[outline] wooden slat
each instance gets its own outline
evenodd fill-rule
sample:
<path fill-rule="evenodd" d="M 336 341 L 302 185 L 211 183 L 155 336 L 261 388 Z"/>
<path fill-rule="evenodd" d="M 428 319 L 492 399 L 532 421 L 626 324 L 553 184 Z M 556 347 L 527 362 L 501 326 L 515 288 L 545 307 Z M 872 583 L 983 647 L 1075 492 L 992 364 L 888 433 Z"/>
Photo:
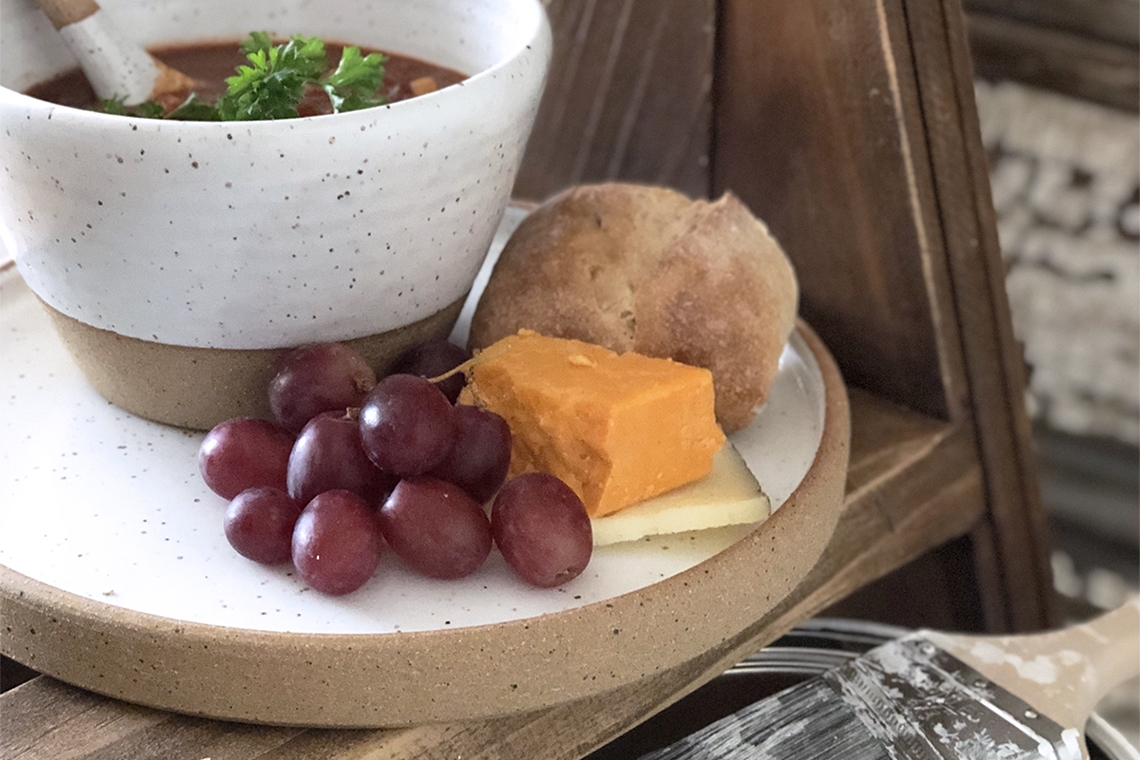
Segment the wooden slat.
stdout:
<path fill-rule="evenodd" d="M 40 678 L 28 683 L 18 699 L 5 701 L 0 720 L 3 736 L 12 738 L 3 742 L 4 757 L 38 757 L 39 747 L 50 746 L 53 760 L 64 760 L 97 750 L 121 738 L 141 731 L 164 719 L 153 711 L 107 700 L 76 689 L 64 700 L 54 694 L 32 686 L 49 680 Z"/>
<path fill-rule="evenodd" d="M 933 416 L 948 417 L 948 404 L 923 255 L 923 228 L 913 214 L 913 187 L 891 63 L 885 55 L 882 26 L 876 4 L 815 0 L 792 2 L 724 0 L 722 10 L 713 176 L 715 192 L 732 189 L 767 222 L 795 263 L 802 289 L 801 312 L 831 348 L 848 382 Z"/>
<path fill-rule="evenodd" d="M 907 629 L 928 628 L 938 630 L 984 633 L 986 629 L 976 574 L 971 563 L 961 560 L 974 554 L 972 537 L 967 535 L 942 545 L 856 591 L 821 613 L 826 618 L 870 620 Z"/>
<path fill-rule="evenodd" d="M 969 15 L 968 28 L 971 48 L 978 75 L 991 81 L 1012 80 L 1132 112 L 1140 110 L 1140 52 L 1134 46 L 1094 39 L 1073 33 L 1030 24 L 993 14 L 973 12 Z M 1131 6 L 1137 9 L 1140 5 L 1133 2 Z"/>
<path fill-rule="evenodd" d="M 159 757 L 178 760 L 331 760 L 538 757 L 548 760 L 575 760 L 620 734 L 798 623 L 871 581 L 956 536 L 963 535 L 981 519 L 981 474 L 973 455 L 973 440 L 961 428 L 925 417 L 858 391 L 851 393 L 852 442 L 847 501 L 835 535 L 818 564 L 792 594 L 759 622 L 699 658 L 620 690 L 543 711 L 478 722 L 375 731 L 344 731 L 259 728 L 178 716 L 96 697 L 47 678 L 38 678 L 0 696 L 0 755 L 9 760 L 130 760 Z"/>
<path fill-rule="evenodd" d="M 932 407 L 892 381 L 895 373 L 911 371 L 896 358 L 900 349 L 916 363 L 931 362 L 933 374 L 922 375 L 926 394 L 941 394 L 941 414 L 969 428 L 973 413 L 938 203 L 905 14 L 897 1 L 855 6 L 825 1 L 799 4 L 730 3 L 724 21 L 726 41 L 721 81 L 722 102 L 749 101 L 748 93 L 776 86 L 782 100 L 745 109 L 743 121 L 731 106 L 718 119 L 718 138 L 724 150 L 714 168 L 728 167 L 730 181 L 748 183 L 749 200 L 758 208 L 775 207 L 787 215 L 789 228 L 802 238 L 785 243 L 796 257 L 798 245 L 816 245 L 812 260 L 796 262 L 807 298 L 822 301 L 837 329 L 828 336 L 849 380 L 926 411 Z M 917 588 L 901 603 L 912 604 L 911 617 L 921 617 L 920 607 L 956 610 L 955 628 L 1007 627 L 1004 615 L 987 614 L 1005 603 L 1001 576 L 977 570 L 998 565 L 994 557 L 978 559 L 959 549 L 940 558 L 959 567 L 945 572 L 977 581 L 974 592 L 962 589 L 957 598 L 928 601 L 930 594 Z M 766 155 L 741 157 L 732 137 L 743 143 L 771 142 L 770 153 L 802 154 L 801 162 L 814 162 L 816 172 L 770 182 Z M 801 201 L 824 192 L 828 210 L 853 203 L 834 197 L 844 192 L 865 201 L 850 224 L 835 219 L 831 228 L 822 230 Z M 889 301 L 881 311 L 868 310 L 866 294 L 881 291 L 925 310 L 919 323 Z M 828 250 L 828 242 L 850 243 L 852 223 L 876 228 L 878 237 L 861 251 Z M 852 165 L 857 179 L 846 192 L 825 177 L 839 161 Z M 794 28 L 792 61 L 770 58 L 768 48 L 788 49 L 784 25 Z M 839 52 L 828 56 L 813 50 L 815 34 L 829 38 L 828 50 L 839 40 Z M 819 130 L 847 153 L 821 154 Z M 832 115 L 815 103 L 834 94 L 841 104 Z M 848 258 L 874 260 L 874 266 L 852 271 Z M 913 345 L 928 328 L 931 342 L 916 350 Z M 798 72 L 813 56 L 818 59 L 811 74 Z M 784 119 L 787 133 L 769 133 Z M 891 236 L 894 229 L 906 229 L 907 237 Z M 803 237 L 814 234 L 829 238 L 817 242 Z M 757 76 L 756 66 L 774 69 Z M 867 83 L 852 92 L 852 81 Z M 858 362 L 861 374 L 853 373 L 851 363 Z M 878 205 L 868 210 L 867 197 Z"/>
<path fill-rule="evenodd" d="M 973 70 L 966 41 L 964 18 L 958 0 L 935 3 L 903 0 L 914 62 L 945 250 L 948 258 L 980 455 L 986 484 L 987 516 L 991 523 L 1004 594 L 1005 621 L 994 620 L 992 628 L 1000 625 L 1015 630 L 1037 630 L 1053 622 L 1047 528 L 1038 490 L 1029 424 L 1024 405 L 1024 364 L 1013 335 L 989 183 L 987 160 L 982 144 L 973 92 Z"/>
<path fill-rule="evenodd" d="M 849 390 L 851 409 L 852 441 L 846 488 L 849 500 L 859 500 L 862 494 L 881 486 L 897 476 L 900 463 L 909 463 L 928 455 L 949 432 L 949 426 L 944 422 L 917 414 L 901 406 L 859 390 Z"/>
<path fill-rule="evenodd" d="M 1008 614 L 1004 590 L 1000 588 L 996 594 L 993 589 L 994 579 L 999 586 L 1003 583 L 1004 577 L 1001 565 L 1001 555 L 995 540 L 993 523 L 987 519 L 978 522 L 971 530 L 970 535 L 974 550 L 976 575 L 981 579 L 987 593 L 980 594 L 980 601 L 987 621 L 1006 620 Z"/>
<path fill-rule="evenodd" d="M 257 757 L 262 752 L 285 743 L 289 738 L 303 733 L 303 729 L 265 727 L 224 723 L 176 715 L 100 697 L 45 677 L 39 677 L 9 692 L 2 697 L 0 754 L 7 760 L 110 760 L 120 758 L 192 758 Z"/>
<path fill-rule="evenodd" d="M 708 147 L 710 143 L 715 0 L 552 0 L 546 5 L 554 34 L 554 58 L 546 91 L 515 188 L 515 196 L 540 200 L 569 185 L 617 179 L 672 186 L 696 198 L 709 195 Z"/>
<path fill-rule="evenodd" d="M 1090 39 L 1097 39 L 1135 48 L 1140 42 L 1140 5 L 1134 0 L 965 0 L 963 4 L 969 14 L 985 13 L 1038 26 L 1054 29 Z"/>
<path fill-rule="evenodd" d="M 739 192 L 772 226 L 795 260 L 804 292 L 803 311 L 829 344 L 850 382 L 931 414 L 942 415 L 976 432 L 977 450 L 987 463 L 986 501 L 993 514 L 996 558 L 975 558 L 990 629 L 1035 628 L 1047 623 L 1048 573 L 1042 510 L 1036 496 L 1022 395 L 1024 384 L 1020 354 L 1012 336 L 986 171 L 972 95 L 972 74 L 958 5 L 898 0 L 859 5 L 822 0 L 789 4 L 726 0 L 717 122 L 718 148 L 714 163 L 714 181 Z"/>
<path fill-rule="evenodd" d="M 938 335 L 945 390 L 951 419 L 972 429 L 975 409 L 964 357 L 958 303 L 952 286 L 952 271 L 941 217 L 947 211 L 940 203 L 931 155 L 920 87 L 921 72 L 913 65 L 912 40 L 908 17 L 902 0 L 879 0 L 880 22 L 884 31 L 883 48 L 894 72 L 899 116 L 906 142 L 909 174 L 913 179 L 912 214 L 922 232 L 920 253 L 928 273 L 930 306 Z M 968 552 L 959 550 L 942 558 L 947 563 L 958 562 L 957 575 L 970 577 L 976 586 L 972 614 L 956 622 L 959 629 L 1007 630 L 1010 624 L 1005 612 L 1006 592 L 1000 572 L 1000 561 L 991 542 L 973 544 Z M 915 588 L 907 602 L 920 607 L 924 594 Z M 911 616 L 921 617 L 921 612 L 912 609 Z"/>

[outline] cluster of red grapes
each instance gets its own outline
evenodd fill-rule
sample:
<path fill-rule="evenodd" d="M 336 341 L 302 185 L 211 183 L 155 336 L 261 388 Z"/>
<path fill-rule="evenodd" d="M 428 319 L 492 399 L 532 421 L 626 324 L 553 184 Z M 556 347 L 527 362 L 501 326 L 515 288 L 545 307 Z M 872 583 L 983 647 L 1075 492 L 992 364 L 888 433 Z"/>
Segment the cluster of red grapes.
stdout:
<path fill-rule="evenodd" d="M 506 482 L 512 435 L 503 417 L 478 407 L 454 404 L 465 382 L 461 372 L 435 383 L 431 382 L 470 358 L 464 349 L 438 339 L 414 347 L 397 360 L 394 373 L 378 381 L 367 361 L 340 343 L 312 344 L 286 354 L 269 386 L 269 402 L 275 421 L 241 417 L 220 423 L 205 436 L 197 459 L 204 482 L 217 494 L 231 500 L 224 519 L 227 539 L 239 554 L 266 565 L 291 561 L 304 581 L 315 590 L 334 595 L 346 594 L 362 586 L 374 573 L 386 545 L 416 571 L 435 578 L 460 578 L 480 568 L 495 544 L 522 580 L 542 588 L 560 585 L 579 575 L 589 561 L 593 545 L 589 519 L 581 500 L 564 482 L 546 473 L 527 473 Z M 490 517 L 482 506 L 494 497 Z"/>

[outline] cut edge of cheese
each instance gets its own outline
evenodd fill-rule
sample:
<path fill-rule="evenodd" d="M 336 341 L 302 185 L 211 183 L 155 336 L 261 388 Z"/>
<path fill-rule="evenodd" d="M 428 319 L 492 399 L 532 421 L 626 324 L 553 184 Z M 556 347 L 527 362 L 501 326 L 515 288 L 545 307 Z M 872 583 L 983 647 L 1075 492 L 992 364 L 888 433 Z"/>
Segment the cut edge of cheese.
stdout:
<path fill-rule="evenodd" d="M 726 442 L 714 458 L 712 472 L 706 477 L 603 517 L 591 518 L 594 547 L 637 540 L 650 536 L 679 533 L 763 521 L 771 514 L 770 500 L 731 443 Z"/>

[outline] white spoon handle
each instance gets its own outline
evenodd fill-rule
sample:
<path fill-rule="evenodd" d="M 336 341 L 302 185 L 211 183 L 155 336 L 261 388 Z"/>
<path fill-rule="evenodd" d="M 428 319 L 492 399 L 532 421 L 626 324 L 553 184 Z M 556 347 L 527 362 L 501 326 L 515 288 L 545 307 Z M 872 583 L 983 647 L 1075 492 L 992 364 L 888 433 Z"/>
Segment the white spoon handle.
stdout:
<path fill-rule="evenodd" d="M 140 103 L 154 96 L 162 66 L 140 46 L 126 37 L 94 0 L 38 0 L 40 6 L 78 59 L 97 96 L 102 99 L 121 98 L 128 106 Z"/>
<path fill-rule="evenodd" d="M 57 30 L 88 17 L 99 10 L 98 4 L 92 0 L 38 0 L 39 5 Z"/>

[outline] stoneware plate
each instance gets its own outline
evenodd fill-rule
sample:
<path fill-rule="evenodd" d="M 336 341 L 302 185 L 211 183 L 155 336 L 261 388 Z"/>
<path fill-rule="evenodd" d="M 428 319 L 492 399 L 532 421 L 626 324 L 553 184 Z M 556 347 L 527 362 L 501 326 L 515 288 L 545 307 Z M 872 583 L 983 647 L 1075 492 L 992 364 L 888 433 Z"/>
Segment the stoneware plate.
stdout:
<path fill-rule="evenodd" d="M 518 582 L 496 551 L 475 575 L 456 582 L 415 577 L 389 552 L 371 582 L 347 597 L 327 598 L 307 588 L 287 567 L 265 568 L 242 558 L 227 545 L 221 528 L 225 502 L 207 490 L 197 476 L 196 453 L 202 435 L 143 420 L 109 405 L 87 385 L 53 333 L 43 309 L 12 267 L 0 273 L 0 379 L 4 410 L 0 418 L 0 607 L 3 653 L 41 672 L 93 691 L 146 705 L 218 718 L 277 724 L 332 726 L 390 726 L 475 718 L 539 708 L 602 692 L 687 661 L 762 617 L 805 576 L 832 534 L 841 505 L 849 439 L 846 392 L 830 356 L 807 326 L 800 325 L 785 352 L 770 400 L 753 425 L 731 437 L 779 510 L 764 524 L 660 538 L 599 549 L 584 575 L 558 589 L 538 590 Z M 522 212 L 516 211 L 506 219 L 491 256 Z M 469 309 L 455 331 L 462 337 Z"/>

